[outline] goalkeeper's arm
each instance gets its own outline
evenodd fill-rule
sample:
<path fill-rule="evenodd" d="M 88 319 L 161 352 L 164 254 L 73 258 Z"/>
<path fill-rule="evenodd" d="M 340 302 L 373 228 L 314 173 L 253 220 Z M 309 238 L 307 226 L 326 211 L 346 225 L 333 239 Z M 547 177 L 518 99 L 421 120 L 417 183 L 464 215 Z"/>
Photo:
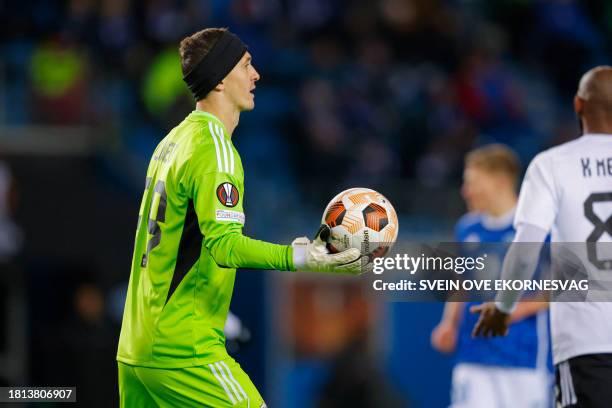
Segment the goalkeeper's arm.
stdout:
<path fill-rule="evenodd" d="M 291 246 L 279 245 L 253 239 L 243 235 L 240 230 L 232 230 L 234 226 L 227 226 L 225 233 L 215 238 L 205 238 L 203 242 L 217 264 L 234 268 L 269 269 L 282 270 L 357 274 L 361 273 L 361 260 L 360 251 L 354 248 L 335 254 L 330 254 L 326 248 L 325 243 L 329 234 L 328 226 L 322 226 L 313 242 L 305 237 L 295 239 Z"/>
<path fill-rule="evenodd" d="M 204 245 L 218 265 L 234 268 L 243 268 L 345 273 L 356 274 L 361 273 L 361 263 L 360 250 L 350 249 L 337 254 L 330 254 L 326 248 L 326 242 L 329 236 L 329 228 L 320 229 L 313 242 L 304 237 L 296 239 L 291 246 L 274 244 L 250 238 L 242 234 L 242 230 L 245 217 L 243 210 L 243 195 L 242 180 L 230 174 L 216 172 L 201 175 L 193 182 L 188 184 L 187 193 L 193 198 L 200 231 L 204 238 Z M 228 192 L 232 196 L 231 205 L 228 206 L 227 197 Z M 226 200 L 221 199 L 220 194 L 226 196 Z"/>

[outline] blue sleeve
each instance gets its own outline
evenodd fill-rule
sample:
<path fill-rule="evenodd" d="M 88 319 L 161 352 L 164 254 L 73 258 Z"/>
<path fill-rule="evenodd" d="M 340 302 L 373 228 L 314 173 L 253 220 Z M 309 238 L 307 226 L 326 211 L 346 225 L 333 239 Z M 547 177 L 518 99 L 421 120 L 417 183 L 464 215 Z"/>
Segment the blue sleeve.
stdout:
<path fill-rule="evenodd" d="M 454 238 L 456 242 L 463 242 L 466 237 L 468 229 L 474 216 L 471 214 L 465 214 L 459 219 L 455 225 L 454 232 Z"/>

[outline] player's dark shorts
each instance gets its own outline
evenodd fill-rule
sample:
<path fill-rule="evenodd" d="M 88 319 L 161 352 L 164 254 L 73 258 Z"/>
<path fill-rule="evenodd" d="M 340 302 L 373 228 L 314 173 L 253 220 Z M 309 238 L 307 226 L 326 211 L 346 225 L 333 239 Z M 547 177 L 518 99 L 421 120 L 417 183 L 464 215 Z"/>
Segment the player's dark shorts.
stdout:
<path fill-rule="evenodd" d="M 584 408 L 607 408 L 612 407 L 612 353 L 610 354 L 594 354 L 574 357 L 561 363 L 556 366 L 556 395 L 557 407 Z"/>

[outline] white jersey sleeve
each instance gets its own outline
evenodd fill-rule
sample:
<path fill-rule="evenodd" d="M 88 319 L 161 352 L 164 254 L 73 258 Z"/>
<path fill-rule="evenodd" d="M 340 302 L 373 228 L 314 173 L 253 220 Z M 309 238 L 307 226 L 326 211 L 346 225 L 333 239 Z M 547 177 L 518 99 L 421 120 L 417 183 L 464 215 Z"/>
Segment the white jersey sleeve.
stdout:
<path fill-rule="evenodd" d="M 530 224 L 548 232 L 554 224 L 558 211 L 558 190 L 557 190 L 552 169 L 552 162 L 549 155 L 544 152 L 535 157 L 529 166 L 521 187 L 514 224 L 516 230 L 523 224 Z"/>
<path fill-rule="evenodd" d="M 547 236 L 547 231 L 530 224 L 521 224 L 516 230 L 516 234 L 513 242 L 509 248 L 504 260 L 501 276 L 501 280 L 527 280 L 532 278 L 537 267 L 541 248 Z M 498 309 L 509 314 L 513 312 L 521 295 L 520 291 L 499 291 L 496 297 L 496 304 Z"/>

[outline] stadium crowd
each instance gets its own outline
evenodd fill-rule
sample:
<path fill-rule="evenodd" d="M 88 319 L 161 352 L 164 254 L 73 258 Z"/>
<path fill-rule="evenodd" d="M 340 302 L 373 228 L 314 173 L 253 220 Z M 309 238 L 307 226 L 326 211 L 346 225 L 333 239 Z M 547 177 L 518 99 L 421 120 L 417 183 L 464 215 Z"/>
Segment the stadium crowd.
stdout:
<path fill-rule="evenodd" d="M 181 79 L 176 43 L 185 35 L 212 24 L 229 27 L 246 40 L 263 79 L 258 86 L 256 112 L 244 116 L 245 125 L 239 128 L 237 142 L 257 177 L 274 180 L 272 190 L 297 189 L 298 194 L 312 194 L 324 201 L 338 182 L 378 185 L 386 180 L 412 178 L 432 187 L 458 180 L 463 153 L 476 144 L 499 140 L 518 150 L 525 162 L 543 147 L 574 136 L 577 128 L 570 107 L 555 104 L 573 94 L 576 79 L 585 68 L 603 61 L 606 50 L 605 36 L 612 32 L 612 6 L 603 2 L 562 0 L 514 1 L 465 1 L 385 0 L 377 1 L 269 0 L 207 1 L 43 0 L 34 2 L 4 2 L 2 7 L 3 121 L 11 126 L 29 123 L 72 125 L 83 124 L 104 129 L 108 143 L 145 163 L 155 143 L 194 105 Z M 285 169 L 279 178 L 278 167 Z"/>

